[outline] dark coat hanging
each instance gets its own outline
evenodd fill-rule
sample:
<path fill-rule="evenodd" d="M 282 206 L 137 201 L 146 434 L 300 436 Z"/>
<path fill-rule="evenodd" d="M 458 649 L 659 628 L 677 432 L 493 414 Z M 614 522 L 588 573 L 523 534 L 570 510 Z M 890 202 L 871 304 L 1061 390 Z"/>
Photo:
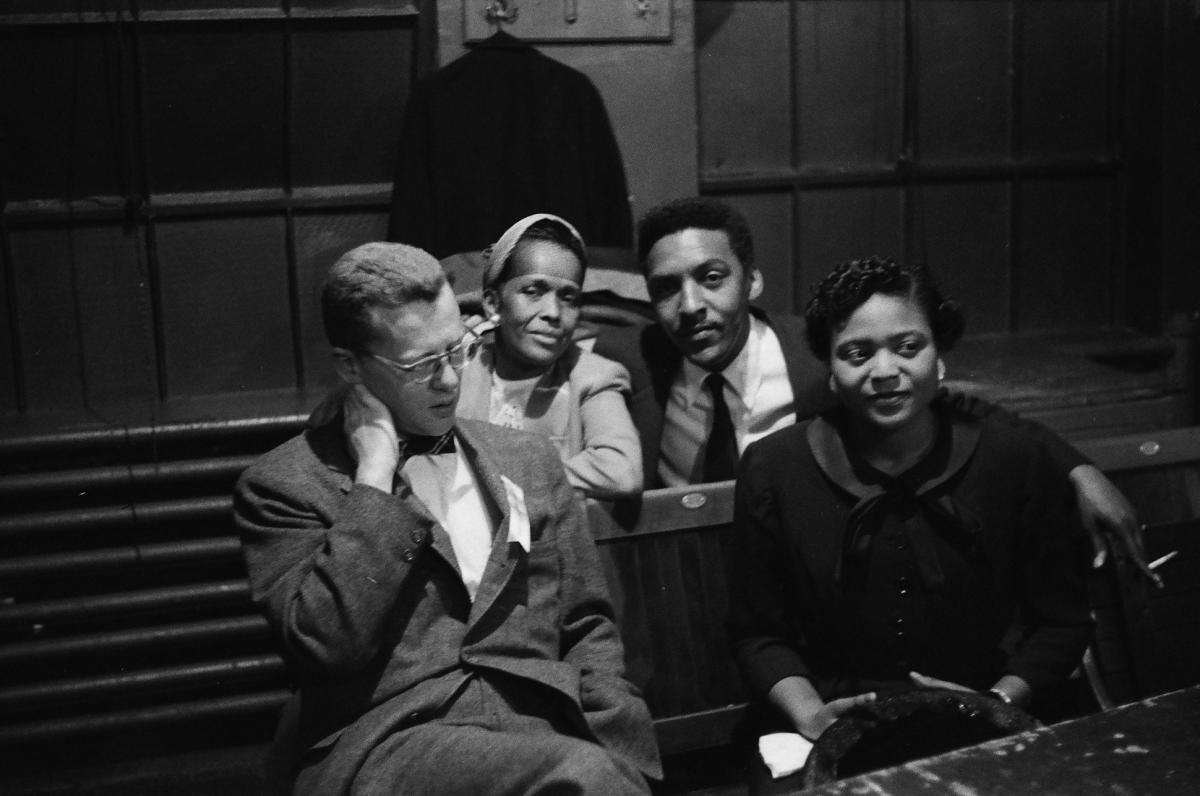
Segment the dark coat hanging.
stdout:
<path fill-rule="evenodd" d="M 405 114 L 389 227 L 389 239 L 419 246 L 439 257 L 481 249 L 495 241 L 514 220 L 539 211 L 561 215 L 577 227 L 589 246 L 632 246 L 631 207 L 621 158 L 600 93 L 585 75 L 546 56 L 507 33 L 497 33 L 415 86 Z"/>

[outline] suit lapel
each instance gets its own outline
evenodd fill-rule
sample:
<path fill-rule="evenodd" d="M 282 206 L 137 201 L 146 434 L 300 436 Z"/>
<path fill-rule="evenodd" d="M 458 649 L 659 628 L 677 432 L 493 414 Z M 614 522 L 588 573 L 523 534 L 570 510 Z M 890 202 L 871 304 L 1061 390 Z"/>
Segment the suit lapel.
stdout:
<path fill-rule="evenodd" d="M 502 471 L 500 464 L 494 457 L 485 426 L 460 422 L 457 427 L 459 437 L 463 442 L 463 453 L 472 469 L 487 504 L 492 513 L 494 532 L 491 551 L 470 613 L 468 624 L 473 624 L 484 614 L 507 584 L 515 568 L 509 565 L 510 547 L 508 540 L 511 514 L 505 487 L 501 479 Z"/>

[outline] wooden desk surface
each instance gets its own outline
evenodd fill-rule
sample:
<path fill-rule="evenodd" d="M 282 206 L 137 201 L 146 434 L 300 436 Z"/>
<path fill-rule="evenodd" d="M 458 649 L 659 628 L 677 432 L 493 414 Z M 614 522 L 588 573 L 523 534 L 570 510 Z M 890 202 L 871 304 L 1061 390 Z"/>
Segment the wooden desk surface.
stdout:
<path fill-rule="evenodd" d="M 806 792 L 822 796 L 845 795 L 897 796 L 913 794 L 952 794 L 956 796 L 1043 796 L 1050 794 L 1117 794 L 1163 796 L 1200 794 L 1200 686 L 1194 686 L 1098 714 L 829 784 Z"/>

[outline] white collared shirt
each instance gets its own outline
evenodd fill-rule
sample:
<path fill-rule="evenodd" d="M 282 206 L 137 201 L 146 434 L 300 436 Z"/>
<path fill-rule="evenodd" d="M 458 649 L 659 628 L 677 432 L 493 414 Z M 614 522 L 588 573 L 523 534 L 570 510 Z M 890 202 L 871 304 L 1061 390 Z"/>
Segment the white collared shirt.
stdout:
<path fill-rule="evenodd" d="M 743 349 L 722 373 L 725 380 L 725 395 L 735 432 L 739 454 L 752 442 L 774 431 L 794 423 L 794 398 L 781 346 L 777 336 L 767 324 L 752 315 L 749 336 Z M 668 394 L 658 468 L 659 475 L 666 487 L 692 483 L 693 474 L 698 472 L 698 459 L 712 427 L 712 400 L 703 380 L 710 373 L 685 358 Z"/>
<path fill-rule="evenodd" d="M 417 498 L 422 501 L 449 536 L 461 576 L 473 602 L 491 553 L 494 531 L 491 518 L 473 470 L 461 452 L 451 453 L 412 456 L 406 460 L 400 471 L 402 477 L 408 482 Z"/>

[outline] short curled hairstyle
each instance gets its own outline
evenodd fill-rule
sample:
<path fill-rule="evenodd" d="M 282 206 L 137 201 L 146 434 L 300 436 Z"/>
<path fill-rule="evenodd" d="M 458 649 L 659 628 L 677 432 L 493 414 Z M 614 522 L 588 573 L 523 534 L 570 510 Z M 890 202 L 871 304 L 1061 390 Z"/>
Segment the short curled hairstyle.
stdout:
<path fill-rule="evenodd" d="M 833 330 L 875 294 L 912 298 L 926 316 L 932 330 L 935 344 L 940 351 L 949 351 L 961 338 L 965 325 L 964 315 L 958 303 L 943 296 L 932 274 L 922 265 L 902 265 L 889 258 L 874 256 L 840 263 L 822 280 L 813 287 L 813 296 L 805 310 L 807 341 L 815 356 L 826 364 L 830 361 Z"/>
<path fill-rule="evenodd" d="M 754 249 L 752 235 L 747 221 L 739 211 L 722 201 L 707 197 L 686 197 L 663 203 L 649 210 L 638 223 L 638 259 L 644 270 L 650 250 L 662 238 L 692 228 L 726 232 L 731 248 L 746 271 L 754 266 Z"/>
<path fill-rule="evenodd" d="M 364 354 L 377 337 L 370 313 L 373 307 L 380 306 L 392 308 L 419 301 L 432 302 L 438 298 L 446 281 L 441 265 L 434 257 L 421 249 L 399 243 L 373 242 L 360 245 L 341 256 L 329 271 L 323 285 L 321 300 L 323 320 L 327 338 L 332 346 Z"/>

